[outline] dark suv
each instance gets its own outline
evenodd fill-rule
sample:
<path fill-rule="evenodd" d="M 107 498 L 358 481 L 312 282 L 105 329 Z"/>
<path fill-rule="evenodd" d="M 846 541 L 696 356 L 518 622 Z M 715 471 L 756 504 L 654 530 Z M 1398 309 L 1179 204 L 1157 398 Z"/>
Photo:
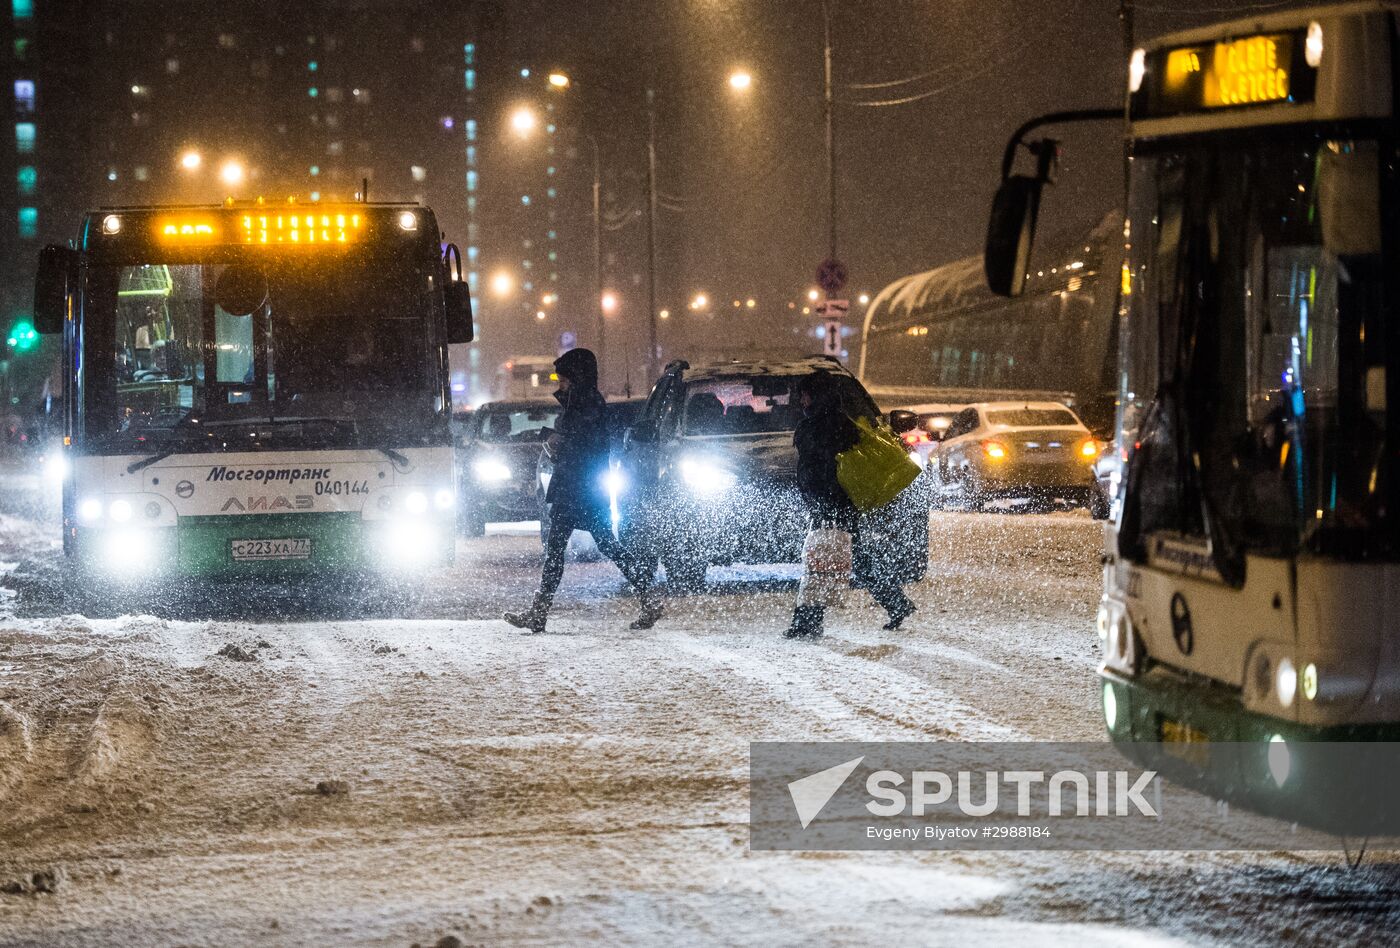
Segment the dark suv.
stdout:
<path fill-rule="evenodd" d="M 809 520 L 797 487 L 793 434 L 802 412 L 791 396 L 799 379 L 816 371 L 833 375 L 846 414 L 876 419 L 879 409 L 857 379 L 834 359 L 813 358 L 786 362 L 726 362 L 693 367 L 681 360 L 670 364 L 650 395 L 642 415 L 623 440 L 619 504 L 622 534 L 660 560 L 671 583 L 683 588 L 701 588 L 709 565 L 740 563 L 799 563 Z M 930 491 L 926 476 L 922 476 L 894 502 L 862 517 L 865 548 L 880 551 L 884 567 L 905 583 L 921 579 L 927 569 Z M 896 429 L 911 427 L 918 419 L 905 411 L 892 416 Z"/>

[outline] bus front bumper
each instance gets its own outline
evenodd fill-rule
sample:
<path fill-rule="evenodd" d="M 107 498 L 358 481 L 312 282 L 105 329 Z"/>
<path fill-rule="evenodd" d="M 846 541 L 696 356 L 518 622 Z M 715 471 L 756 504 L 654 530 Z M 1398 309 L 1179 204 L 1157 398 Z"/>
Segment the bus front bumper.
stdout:
<path fill-rule="evenodd" d="M 1101 702 L 1108 735 L 1126 757 L 1174 782 L 1248 810 L 1328 832 L 1351 835 L 1400 833 L 1400 807 L 1394 806 L 1395 780 L 1400 780 L 1400 723 L 1371 723 L 1323 727 L 1305 725 L 1247 710 L 1235 690 L 1183 676 L 1160 666 L 1134 678 L 1101 668 Z"/>
<path fill-rule="evenodd" d="M 451 518 L 433 517 L 393 520 L 363 520 L 358 513 L 182 517 L 174 528 L 74 528 L 68 554 L 83 572 L 117 582 L 138 581 L 157 576 L 179 576 L 203 578 L 265 578 L 365 571 L 411 574 L 452 562 L 456 530 Z"/>

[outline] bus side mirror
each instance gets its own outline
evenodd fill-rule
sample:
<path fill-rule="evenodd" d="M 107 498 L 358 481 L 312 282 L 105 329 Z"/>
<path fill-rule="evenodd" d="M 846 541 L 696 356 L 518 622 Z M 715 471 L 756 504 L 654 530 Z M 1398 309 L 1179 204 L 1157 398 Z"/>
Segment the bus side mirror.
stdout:
<path fill-rule="evenodd" d="M 443 260 L 446 277 L 444 288 L 444 298 L 446 313 L 447 340 L 450 344 L 469 343 L 474 340 L 473 316 L 468 282 L 463 268 L 459 247 L 449 243 L 445 248 Z"/>
<path fill-rule="evenodd" d="M 999 295 L 1013 298 L 1022 294 L 1030 263 L 1042 186 L 1041 179 L 1022 175 L 1014 175 L 1006 178 L 996 193 L 991 210 L 984 255 L 984 269 L 989 289 Z"/>
<path fill-rule="evenodd" d="M 468 284 L 463 281 L 446 283 L 444 290 L 444 297 L 446 308 L 447 336 L 449 343 L 471 343 L 474 339 L 474 332 L 472 307 Z"/>
<path fill-rule="evenodd" d="M 35 285 L 34 310 L 34 327 L 40 334 L 55 334 L 63 332 L 67 314 L 69 284 L 76 271 L 76 253 L 63 245 L 48 245 L 41 249 Z"/>

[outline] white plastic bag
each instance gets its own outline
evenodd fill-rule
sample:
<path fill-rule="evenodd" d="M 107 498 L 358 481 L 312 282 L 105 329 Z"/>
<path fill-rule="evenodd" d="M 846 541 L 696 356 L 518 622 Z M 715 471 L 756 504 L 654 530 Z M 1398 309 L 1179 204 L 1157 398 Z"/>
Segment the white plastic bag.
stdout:
<path fill-rule="evenodd" d="M 838 606 L 842 603 L 850 582 L 852 557 L 852 537 L 847 531 L 824 527 L 810 529 L 804 542 L 803 555 L 804 572 L 799 587 L 797 605 L 802 606 Z"/>

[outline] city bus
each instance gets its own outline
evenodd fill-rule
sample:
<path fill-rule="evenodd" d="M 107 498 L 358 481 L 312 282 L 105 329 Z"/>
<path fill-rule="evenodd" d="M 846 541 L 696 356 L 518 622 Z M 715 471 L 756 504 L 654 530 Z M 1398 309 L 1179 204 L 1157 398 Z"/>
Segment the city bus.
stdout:
<path fill-rule="evenodd" d="M 1400 312 L 1400 139 L 1397 135 L 1397 3 L 1364 2 L 1267 14 L 1168 36 L 1133 53 L 1128 76 L 1128 161 L 1113 513 L 1106 535 L 1104 592 L 1096 623 L 1103 645 L 1100 700 L 1108 735 L 1133 759 L 1149 759 L 1220 798 L 1310 826 L 1351 833 L 1376 829 L 1377 812 L 1354 806 L 1358 786 L 1378 778 L 1346 763 L 1337 750 L 1400 741 L 1400 409 Z M 1009 148 L 988 234 L 985 273 L 994 290 L 1013 295 L 1024 285 L 1041 192 L 1058 146 L 1050 139 L 1025 144 L 1040 164 L 1034 176 L 1009 174 L 1021 131 Z"/>
<path fill-rule="evenodd" d="M 432 210 L 413 204 L 229 203 L 223 205 L 109 208 L 87 213 L 73 245 L 43 248 L 36 283 L 35 328 L 63 337 L 66 476 L 62 494 L 63 550 L 76 576 L 86 581 L 157 582 L 186 577 L 257 578 L 383 570 L 415 572 L 452 558 L 456 507 L 447 345 L 473 339 L 470 299 L 457 252 L 443 243 Z"/>

